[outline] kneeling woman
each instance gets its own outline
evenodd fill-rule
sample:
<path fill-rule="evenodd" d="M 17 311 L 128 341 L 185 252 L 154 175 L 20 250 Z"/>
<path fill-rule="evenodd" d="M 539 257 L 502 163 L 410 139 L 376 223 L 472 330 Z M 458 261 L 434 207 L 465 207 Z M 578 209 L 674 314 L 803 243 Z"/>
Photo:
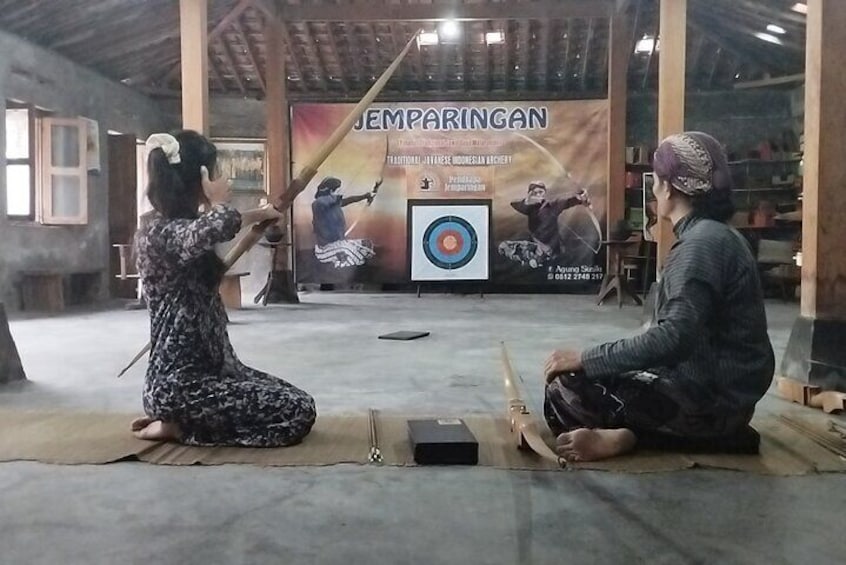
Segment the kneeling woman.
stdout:
<path fill-rule="evenodd" d="M 669 137 L 660 144 L 653 163 L 657 180 L 653 188 L 659 216 L 671 220 L 677 240 L 669 251 L 658 287 L 652 322 L 644 334 L 580 351 L 555 351 L 545 364 L 546 386 L 545 416 L 550 427 L 557 435 L 558 453 L 569 460 L 594 460 L 615 456 L 634 449 L 635 445 L 726 445 L 741 437 L 758 437 L 748 426 L 756 405 L 773 381 L 774 353 L 768 336 L 764 303 L 756 261 L 745 239 L 726 223 L 734 213 L 731 201 L 731 179 L 724 151 L 716 140 L 706 134 L 692 132 Z"/>
<path fill-rule="evenodd" d="M 197 132 L 181 131 L 174 135 L 156 134 L 148 139 L 148 198 L 154 209 L 145 219 L 136 239 L 137 263 L 151 319 L 151 354 L 142 398 L 146 416 L 131 423 L 135 435 L 142 439 L 179 441 L 191 445 L 228 445 L 261 447 L 284 446 L 298 443 L 309 433 L 317 415 L 313 398 L 292 384 L 244 365 L 235 355 L 226 330 L 227 316 L 217 289 L 225 269 L 213 246 L 233 239 L 242 226 L 282 216 L 270 206 L 241 213 L 228 204 L 231 194 L 228 180 L 209 180 L 208 171 L 215 170 L 216 147 Z"/>

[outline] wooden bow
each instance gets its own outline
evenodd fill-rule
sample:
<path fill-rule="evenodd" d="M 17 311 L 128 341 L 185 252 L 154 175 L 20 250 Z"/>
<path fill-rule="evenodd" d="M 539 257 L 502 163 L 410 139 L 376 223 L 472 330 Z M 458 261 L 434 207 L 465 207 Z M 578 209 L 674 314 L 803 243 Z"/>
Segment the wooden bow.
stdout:
<path fill-rule="evenodd" d="M 503 369 L 505 394 L 506 394 L 508 415 L 512 437 L 518 449 L 532 451 L 542 458 L 553 462 L 562 467 L 566 466 L 565 460 L 554 452 L 547 444 L 540 435 L 537 420 L 530 410 L 519 389 L 519 385 L 509 358 L 505 344 L 501 342 L 501 354 Z"/>
<path fill-rule="evenodd" d="M 292 204 L 297 195 L 303 191 L 311 180 L 316 174 L 319 167 L 347 134 L 368 107 L 384 87 L 416 40 L 422 30 L 418 30 L 412 37 L 398 56 L 384 72 L 350 113 L 325 142 L 312 159 L 303 167 L 299 174 L 288 187 L 276 196 L 273 206 L 281 212 L 285 212 Z M 268 220 L 254 225 L 247 234 L 233 246 L 224 258 L 224 263 L 228 269 L 247 251 L 260 240 L 266 228 L 273 224 L 277 220 Z"/>
<path fill-rule="evenodd" d="M 318 169 L 348 133 L 385 86 L 417 39 L 422 29 L 414 34 L 404 48 L 343 121 L 335 130 L 286 188 L 276 193 L 271 202 L 278 211 L 285 212 L 291 207 L 295 199 L 307 186 L 316 174 Z M 272 219 L 254 224 L 246 234 L 229 250 L 223 261 L 226 269 L 231 268 L 237 260 L 261 239 L 265 230 L 277 221 Z M 121 377 L 152 347 L 150 341 L 117 376 Z"/>

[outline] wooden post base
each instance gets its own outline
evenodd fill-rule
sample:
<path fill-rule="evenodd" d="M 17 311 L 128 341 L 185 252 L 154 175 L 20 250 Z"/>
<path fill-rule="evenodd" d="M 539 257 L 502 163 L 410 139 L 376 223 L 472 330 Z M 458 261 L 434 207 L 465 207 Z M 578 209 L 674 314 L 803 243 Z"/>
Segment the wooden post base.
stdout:
<path fill-rule="evenodd" d="M 799 316 L 794 323 L 778 375 L 806 384 L 816 386 L 825 391 L 846 392 L 846 350 L 843 346 L 846 342 L 846 320 L 817 319 Z"/>
<path fill-rule="evenodd" d="M 1 302 L 0 305 L 0 384 L 21 380 L 26 380 L 26 378 L 16 346 L 10 332 L 4 306 Z"/>
<path fill-rule="evenodd" d="M 846 410 L 846 393 L 831 391 L 823 391 L 819 386 L 811 385 L 788 378 L 782 377 L 777 379 L 777 389 L 780 395 L 788 400 L 802 405 L 821 409 L 826 413 L 836 413 Z"/>

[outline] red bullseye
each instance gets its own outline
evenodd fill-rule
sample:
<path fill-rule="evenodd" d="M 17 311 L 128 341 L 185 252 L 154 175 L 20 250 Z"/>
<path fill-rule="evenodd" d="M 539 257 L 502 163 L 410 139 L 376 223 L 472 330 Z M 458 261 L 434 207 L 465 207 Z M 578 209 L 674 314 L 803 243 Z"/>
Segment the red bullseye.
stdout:
<path fill-rule="evenodd" d="M 437 242 L 437 246 L 440 252 L 446 255 L 451 255 L 460 251 L 463 247 L 464 243 L 462 235 L 458 231 L 448 229 L 443 231 L 439 236 Z"/>

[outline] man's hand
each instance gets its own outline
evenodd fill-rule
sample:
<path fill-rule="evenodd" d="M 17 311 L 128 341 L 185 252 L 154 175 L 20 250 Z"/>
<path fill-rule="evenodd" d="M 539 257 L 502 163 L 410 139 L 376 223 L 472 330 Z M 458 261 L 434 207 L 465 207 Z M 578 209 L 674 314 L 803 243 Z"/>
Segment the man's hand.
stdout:
<path fill-rule="evenodd" d="M 581 204 L 586 206 L 590 206 L 591 202 L 590 197 L 586 190 L 582 189 L 574 195 L 579 199 Z"/>
<path fill-rule="evenodd" d="M 547 384 L 551 382 L 558 376 L 563 373 L 571 373 L 580 371 L 583 368 L 581 360 L 581 352 L 573 350 L 555 350 L 546 361 L 544 370 L 545 378 Z"/>
<path fill-rule="evenodd" d="M 376 192 L 374 188 L 374 191 L 367 193 L 366 198 L 369 206 L 373 201 L 376 195 Z"/>
<path fill-rule="evenodd" d="M 205 166 L 201 166 L 201 179 L 203 191 L 210 205 L 214 205 L 222 203 L 228 203 L 232 198 L 231 182 L 227 179 L 222 178 L 211 181 L 209 177 L 209 171 Z"/>

